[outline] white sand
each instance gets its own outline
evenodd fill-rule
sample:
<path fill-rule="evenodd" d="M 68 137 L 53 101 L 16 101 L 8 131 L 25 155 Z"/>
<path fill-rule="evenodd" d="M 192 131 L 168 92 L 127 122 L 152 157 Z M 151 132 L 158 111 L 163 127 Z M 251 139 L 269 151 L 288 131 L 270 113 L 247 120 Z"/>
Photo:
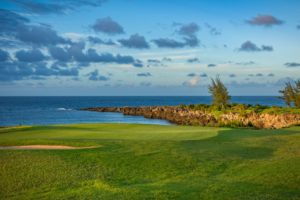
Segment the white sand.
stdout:
<path fill-rule="evenodd" d="M 29 150 L 41 149 L 54 150 L 64 149 L 64 150 L 81 149 L 85 149 L 96 148 L 100 146 L 79 147 L 76 147 L 60 145 L 24 145 L 22 146 L 0 146 L 0 150 L 7 149 L 24 150 L 28 149 Z"/>

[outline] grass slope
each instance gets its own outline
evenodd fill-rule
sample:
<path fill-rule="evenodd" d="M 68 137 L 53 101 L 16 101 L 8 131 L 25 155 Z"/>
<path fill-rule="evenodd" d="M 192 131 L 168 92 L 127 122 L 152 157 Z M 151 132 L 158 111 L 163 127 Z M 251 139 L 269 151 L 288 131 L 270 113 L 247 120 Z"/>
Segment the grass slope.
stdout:
<path fill-rule="evenodd" d="M 126 199 L 130 200 L 137 199 L 223 199 L 263 199 L 300 199 L 300 127 L 295 127 L 279 130 L 261 130 L 172 126 L 115 124 L 84 124 L 78 125 L 43 126 L 8 128 L 0 128 L 0 146 L 15 145 L 51 144 L 60 145 L 83 146 L 102 146 L 94 149 L 60 150 L 0 150 L 0 199 Z"/>

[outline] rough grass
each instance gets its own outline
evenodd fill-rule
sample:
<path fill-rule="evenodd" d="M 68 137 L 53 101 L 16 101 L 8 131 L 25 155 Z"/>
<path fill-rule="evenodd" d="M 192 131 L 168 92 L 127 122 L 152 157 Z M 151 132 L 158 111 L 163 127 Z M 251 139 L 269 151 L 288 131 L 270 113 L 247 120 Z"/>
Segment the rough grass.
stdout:
<path fill-rule="evenodd" d="M 44 126 L 5 128 L 0 129 L 0 146 L 46 144 L 81 146 L 102 146 L 94 149 L 60 150 L 0 150 L 0 199 L 126 199 L 130 200 L 139 199 L 218 199 L 250 199 L 287 199 L 291 200 L 300 198 L 300 127 L 277 130 L 262 130 L 172 126 L 113 124 L 84 124 L 80 125 Z"/>

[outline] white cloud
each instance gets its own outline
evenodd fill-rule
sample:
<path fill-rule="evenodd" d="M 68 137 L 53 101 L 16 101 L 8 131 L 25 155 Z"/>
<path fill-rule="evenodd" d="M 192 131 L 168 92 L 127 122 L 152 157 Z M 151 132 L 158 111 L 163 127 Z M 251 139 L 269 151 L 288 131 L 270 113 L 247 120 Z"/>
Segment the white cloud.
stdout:
<path fill-rule="evenodd" d="M 202 79 L 198 76 L 197 76 L 195 77 L 194 77 L 189 80 L 184 82 L 183 85 L 186 86 L 194 87 L 199 85 L 201 80 Z"/>

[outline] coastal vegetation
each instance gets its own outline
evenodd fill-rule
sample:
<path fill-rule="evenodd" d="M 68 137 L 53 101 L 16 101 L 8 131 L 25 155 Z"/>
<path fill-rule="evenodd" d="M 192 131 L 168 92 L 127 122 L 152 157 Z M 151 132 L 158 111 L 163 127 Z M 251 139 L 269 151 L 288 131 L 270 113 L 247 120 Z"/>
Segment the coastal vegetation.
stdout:
<path fill-rule="evenodd" d="M 231 97 L 227 88 L 218 76 L 215 79 L 211 78 L 211 83 L 208 87 L 209 93 L 211 94 L 212 100 L 211 105 L 200 104 L 192 105 L 187 105 L 188 108 L 202 110 L 219 111 L 228 112 L 232 111 L 233 112 L 243 112 L 250 113 L 248 112 L 263 113 L 274 113 L 272 114 L 281 113 L 299 113 L 299 109 L 292 109 L 276 106 L 267 106 L 256 104 L 258 105 L 230 103 Z M 291 82 L 287 82 L 282 90 L 278 91 L 283 95 L 278 98 L 282 98 L 288 107 L 293 107 L 300 108 L 300 80 L 298 80 L 293 83 Z M 185 105 L 180 105 L 181 107 L 185 107 Z"/>
<path fill-rule="evenodd" d="M 257 105 L 245 104 L 230 103 L 231 96 L 230 96 L 227 88 L 218 76 L 214 79 L 211 79 L 211 83 L 208 87 L 209 92 L 212 97 L 212 101 L 211 105 L 202 104 L 180 105 L 181 108 L 188 108 L 194 110 L 198 110 L 214 112 L 223 113 L 230 113 L 230 112 L 243 114 L 256 113 L 279 114 L 300 114 L 300 80 L 296 81 L 293 83 L 287 82 L 283 90 L 278 91 L 283 95 L 278 98 L 283 99 L 286 104 L 289 108 L 277 106 L 268 106 L 256 104 Z"/>
<path fill-rule="evenodd" d="M 220 127 L 248 127 L 274 129 L 289 127 L 300 124 L 300 108 L 298 104 L 300 104 L 300 81 L 297 81 L 294 87 L 291 83 L 287 83 L 285 89 L 281 92 L 285 95 L 282 97 L 289 106 L 289 107 L 272 106 L 230 103 L 230 96 L 228 90 L 218 76 L 214 79 L 211 79 L 211 84 L 208 88 L 212 96 L 212 101 L 211 105 L 205 104 L 197 104 L 173 106 L 153 106 L 131 107 L 107 107 L 83 108 L 82 110 L 102 112 L 120 112 L 127 115 L 143 116 L 147 118 L 160 119 L 164 119 L 176 124 L 181 125 L 207 126 Z M 291 105 L 295 105 L 295 107 L 291 107 Z"/>
<path fill-rule="evenodd" d="M 214 106 L 204 105 L 193 105 L 171 106 L 155 106 L 133 107 L 99 107 L 85 108 L 81 110 L 100 112 L 117 112 L 125 114 L 123 115 L 140 116 L 144 116 L 145 118 L 158 119 L 163 119 L 175 124 L 182 125 L 204 126 L 217 127 L 251 127 L 262 129 L 262 128 L 269 129 L 276 129 L 293 126 L 300 124 L 300 118 L 299 109 L 291 108 L 293 109 L 285 108 L 283 109 L 279 107 L 280 112 L 274 108 L 270 108 L 269 113 L 260 110 L 260 106 L 255 107 L 259 112 L 252 111 L 253 107 L 251 105 L 249 110 L 246 109 L 245 105 L 242 104 L 234 106 L 228 105 L 226 109 L 216 111 Z"/>
<path fill-rule="evenodd" d="M 211 79 L 211 85 L 208 86 L 209 92 L 212 96 L 212 104 L 213 106 L 218 108 L 218 109 L 222 108 L 221 109 L 227 108 L 226 107 L 228 104 L 231 97 L 230 98 L 229 93 L 227 89 L 220 79 L 219 77 L 214 78 L 216 79 Z"/>
<path fill-rule="evenodd" d="M 187 105 L 183 104 L 179 105 L 180 108 L 187 108 L 185 109 L 204 111 L 213 113 L 217 115 L 222 114 L 230 113 L 249 114 L 296 114 L 300 114 L 300 108 L 287 107 L 275 106 L 267 106 L 258 104 L 254 105 L 250 104 L 241 104 L 234 103 L 230 104 L 227 104 L 225 109 L 220 109 L 217 107 L 206 104 L 191 104 Z"/>
<path fill-rule="evenodd" d="M 0 199 L 128 199 L 132 200 L 153 199 L 163 200 L 174 199 L 200 199 L 229 200 L 242 199 L 246 200 L 261 199 L 283 200 L 288 199 L 294 200 L 299 199 L 300 193 L 300 153 L 300 126 L 277 130 L 263 130 L 178 126 L 140 125 L 130 124 L 83 124 L 75 125 L 37 126 L 9 127 L 0 129 L 0 146 L 29 145 L 61 145 L 79 147 L 94 146 L 98 148 L 86 149 L 50 150 L 0 150 Z"/>
<path fill-rule="evenodd" d="M 293 83 L 289 82 L 287 82 L 283 90 L 278 91 L 281 93 L 282 93 L 282 97 L 281 97 L 289 107 L 294 106 L 297 108 L 300 108 L 300 80 L 298 80 Z"/>

